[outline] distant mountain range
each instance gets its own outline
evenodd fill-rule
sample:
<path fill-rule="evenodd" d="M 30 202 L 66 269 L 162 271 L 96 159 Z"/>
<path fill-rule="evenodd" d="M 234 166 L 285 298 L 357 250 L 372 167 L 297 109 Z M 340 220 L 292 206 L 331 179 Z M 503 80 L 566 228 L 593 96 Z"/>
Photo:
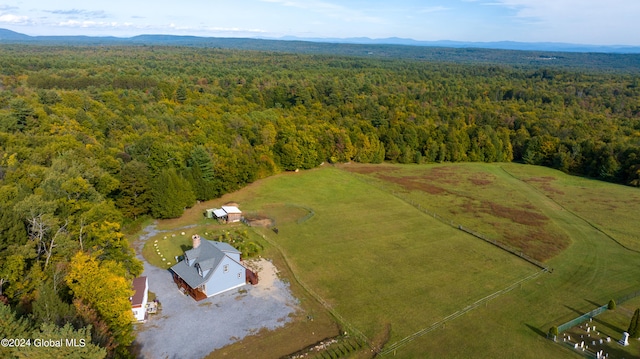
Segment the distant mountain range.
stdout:
<path fill-rule="evenodd" d="M 253 45 L 259 45 L 256 41 L 276 41 L 303 42 L 325 44 L 392 45 L 424 47 L 463 48 L 513 50 L 594 53 L 629 54 L 640 54 L 640 46 L 610 45 L 591 45 L 545 42 L 530 43 L 509 41 L 491 42 L 434 41 L 421 41 L 396 37 L 377 39 L 373 39 L 365 37 L 347 38 L 304 38 L 289 36 L 278 38 L 227 38 L 169 35 L 142 35 L 124 38 L 107 36 L 103 37 L 79 36 L 30 36 L 6 29 L 0 29 L 0 43 L 68 44 L 73 45 L 115 44 L 156 45 L 195 46 L 212 46 L 227 47 L 229 41 L 246 46 Z M 273 47 L 278 48 L 273 43 L 269 46 L 257 46 L 256 50 L 265 50 Z"/>
<path fill-rule="evenodd" d="M 640 54 L 640 46 L 612 45 L 591 45 L 549 42 L 537 42 L 533 43 L 509 41 L 489 42 L 469 42 L 442 40 L 440 41 L 420 41 L 411 39 L 394 37 L 378 39 L 373 39 L 365 37 L 349 38 L 301 38 L 290 36 L 279 38 L 282 40 L 292 40 L 331 43 L 370 44 L 404 45 L 411 46 L 439 47 L 460 48 L 475 48 L 509 50 L 540 51 L 569 52 L 587 52 L 608 53 L 631 54 Z"/>

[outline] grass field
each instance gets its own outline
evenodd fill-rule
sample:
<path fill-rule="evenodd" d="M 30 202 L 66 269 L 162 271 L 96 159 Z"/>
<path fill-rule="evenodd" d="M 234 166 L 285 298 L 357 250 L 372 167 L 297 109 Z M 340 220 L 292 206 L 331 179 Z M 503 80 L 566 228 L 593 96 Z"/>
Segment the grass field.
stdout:
<path fill-rule="evenodd" d="M 262 180 L 220 200 L 238 202 L 243 211 L 272 216 L 276 221 L 280 234 L 257 228 L 256 233 L 275 243 L 290 265 L 291 273 L 328 303 L 350 326 L 374 341 L 387 337 L 388 346 L 538 271 L 533 265 L 433 218 L 417 208 L 424 208 L 519 249 L 551 266 L 554 272 L 542 274 L 397 349 L 396 357 L 446 358 L 495 357 L 576 357 L 574 353 L 544 338 L 549 326 L 560 324 L 609 300 L 640 289 L 640 254 L 632 250 L 640 247 L 640 229 L 628 222 L 640 207 L 637 189 L 572 177 L 548 169 L 514 164 L 468 164 L 409 166 L 391 165 L 369 166 L 351 164 L 338 167 L 326 167 L 298 173 L 287 173 Z M 168 229 L 196 223 L 200 226 L 201 214 L 194 210 L 181 219 L 161 223 L 160 228 Z M 261 337 L 262 342 L 278 345 L 278 333 Z M 267 244 L 267 251 L 277 250 Z M 308 219 L 298 224 L 302 216 Z"/>
<path fill-rule="evenodd" d="M 616 298 L 640 288 L 640 256 L 617 243 L 584 219 L 590 213 L 598 213 L 589 208 L 590 204 L 608 198 L 612 192 L 623 198 L 633 198 L 639 193 L 636 189 L 573 177 L 545 168 L 508 164 L 456 164 L 441 166 L 393 166 L 393 176 L 403 178 L 402 172 L 425 178 L 427 183 L 438 187 L 451 186 L 447 191 L 418 191 L 404 187 L 403 197 L 409 195 L 443 216 L 449 213 L 458 221 L 481 232 L 497 236 L 498 240 L 515 245 L 509 234 L 498 230 L 508 224 L 516 231 L 528 231 L 518 219 L 500 223 L 505 216 L 493 214 L 488 216 L 485 210 L 460 210 L 461 205 L 471 197 L 473 201 L 493 200 L 505 207 L 510 207 L 518 211 L 523 208 L 536 214 L 536 218 L 546 218 L 541 225 L 565 243 L 560 246 L 542 244 L 539 248 L 552 253 L 545 258 L 553 273 L 539 278 L 518 290 L 491 302 L 488 306 L 470 313 L 463 319 L 448 324 L 446 329 L 424 337 L 407 346 L 405 355 L 409 357 L 428 346 L 429 350 L 427 357 L 475 357 L 479 356 L 522 357 L 573 357 L 573 353 L 554 348 L 544 337 L 548 327 L 562 323 L 594 308 L 594 304 L 606 304 L 610 298 Z M 624 223 L 630 239 L 629 248 L 640 242 L 640 229 L 620 219 L 617 211 L 601 211 L 597 216 L 599 223 Z M 576 208 L 571 210 L 562 200 L 551 197 L 554 193 L 567 190 L 562 186 L 563 182 L 588 190 L 570 197 Z M 527 177 L 550 177 L 559 187 L 540 191 Z M 358 171 L 378 181 L 383 179 L 388 187 L 398 186 L 398 181 L 379 177 L 376 171 Z M 430 181 L 433 172 L 448 172 L 446 178 L 455 178 L 455 183 L 446 184 L 436 178 Z M 624 201 L 624 211 L 637 212 L 640 207 L 640 202 Z M 494 339 L 490 340 L 470 339 L 470 332 L 472 337 Z"/>
<path fill-rule="evenodd" d="M 270 234 L 283 248 L 294 264 L 294 270 L 350 323 L 368 337 L 374 337 L 388 324 L 392 325 L 391 341 L 398 340 L 471 303 L 507 286 L 511 283 L 536 271 L 534 267 L 485 243 L 443 224 L 392 196 L 362 183 L 347 173 L 329 168 L 265 181 L 260 187 L 261 202 L 249 199 L 243 203 L 258 210 L 277 202 L 296 203 L 313 209 L 315 215 L 303 224 L 285 222 L 278 225 L 279 235 Z"/>
<path fill-rule="evenodd" d="M 505 167 L 511 174 L 530 185 L 554 201 L 558 203 L 595 227 L 611 238 L 630 249 L 640 252 L 640 242 L 637 213 L 640 208 L 640 191 L 632 188 L 572 176 L 560 175 L 555 171 L 545 168 L 530 166 L 516 166 L 510 165 Z"/>

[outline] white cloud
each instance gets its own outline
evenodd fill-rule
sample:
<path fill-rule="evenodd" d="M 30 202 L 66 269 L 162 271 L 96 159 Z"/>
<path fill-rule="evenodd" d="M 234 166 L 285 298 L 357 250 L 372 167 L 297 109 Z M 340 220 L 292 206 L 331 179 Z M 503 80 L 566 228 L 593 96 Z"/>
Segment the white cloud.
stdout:
<path fill-rule="evenodd" d="M 135 24 L 128 22 L 104 21 L 82 20 L 67 20 L 53 24 L 54 26 L 66 28 L 74 28 L 97 29 L 106 29 L 106 28 L 123 30 L 130 29 L 145 29 L 150 27 L 147 25 L 141 25 Z"/>
<path fill-rule="evenodd" d="M 26 16 L 21 16 L 10 14 L 4 14 L 0 15 L 0 23 L 19 24 L 26 24 L 29 22 L 29 18 Z"/>

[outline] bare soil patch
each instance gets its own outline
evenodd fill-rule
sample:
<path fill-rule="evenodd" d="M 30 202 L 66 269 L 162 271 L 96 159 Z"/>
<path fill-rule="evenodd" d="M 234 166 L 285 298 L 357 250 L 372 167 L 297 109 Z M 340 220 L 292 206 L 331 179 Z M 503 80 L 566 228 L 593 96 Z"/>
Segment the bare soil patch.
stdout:
<path fill-rule="evenodd" d="M 263 214 L 253 213 L 245 215 L 245 220 L 248 224 L 249 226 L 254 227 L 264 227 L 269 228 L 273 226 L 274 224 L 274 220 L 270 218 Z"/>
<path fill-rule="evenodd" d="M 508 219 L 514 222 L 528 226 L 543 226 L 549 219 L 548 217 L 540 213 L 527 210 L 504 206 L 495 202 L 489 201 L 482 201 L 481 210 L 482 212 L 490 214 L 497 217 Z"/>
<path fill-rule="evenodd" d="M 530 228 L 526 234 L 521 234 L 505 233 L 505 236 L 508 236 L 510 244 L 520 249 L 525 253 L 535 259 L 543 262 L 555 256 L 560 253 L 568 247 L 569 243 L 568 239 L 559 235 L 547 231 L 540 227 L 535 228 Z"/>
<path fill-rule="evenodd" d="M 495 176 L 489 174 L 481 173 L 474 173 L 470 178 L 469 176 L 469 181 L 473 184 L 477 186 L 487 186 L 493 184 L 495 180 Z"/>

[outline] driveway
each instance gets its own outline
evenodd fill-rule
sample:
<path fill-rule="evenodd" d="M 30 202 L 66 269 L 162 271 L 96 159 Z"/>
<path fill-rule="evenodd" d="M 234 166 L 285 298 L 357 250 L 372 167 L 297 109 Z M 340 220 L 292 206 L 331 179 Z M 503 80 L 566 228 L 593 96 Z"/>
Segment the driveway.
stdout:
<path fill-rule="evenodd" d="M 150 315 L 148 322 L 136 325 L 137 342 L 140 347 L 141 358 L 150 359 L 189 359 L 203 358 L 211 352 L 257 332 L 264 327 L 271 330 L 282 326 L 290 321 L 290 315 L 298 309 L 298 302 L 292 295 L 287 284 L 280 280 L 276 274 L 276 269 L 271 262 L 263 259 L 255 263 L 261 269 L 259 273 L 260 283 L 255 286 L 248 285 L 198 302 L 180 292 L 175 284 L 169 271 L 155 267 L 147 263 L 140 254 L 145 241 L 160 232 L 153 225 L 145 228 L 146 232 L 136 241 L 135 246 L 138 258 L 144 262 L 144 275 L 148 277 L 150 291 L 154 292 L 161 304 L 162 309 L 158 314 Z"/>

